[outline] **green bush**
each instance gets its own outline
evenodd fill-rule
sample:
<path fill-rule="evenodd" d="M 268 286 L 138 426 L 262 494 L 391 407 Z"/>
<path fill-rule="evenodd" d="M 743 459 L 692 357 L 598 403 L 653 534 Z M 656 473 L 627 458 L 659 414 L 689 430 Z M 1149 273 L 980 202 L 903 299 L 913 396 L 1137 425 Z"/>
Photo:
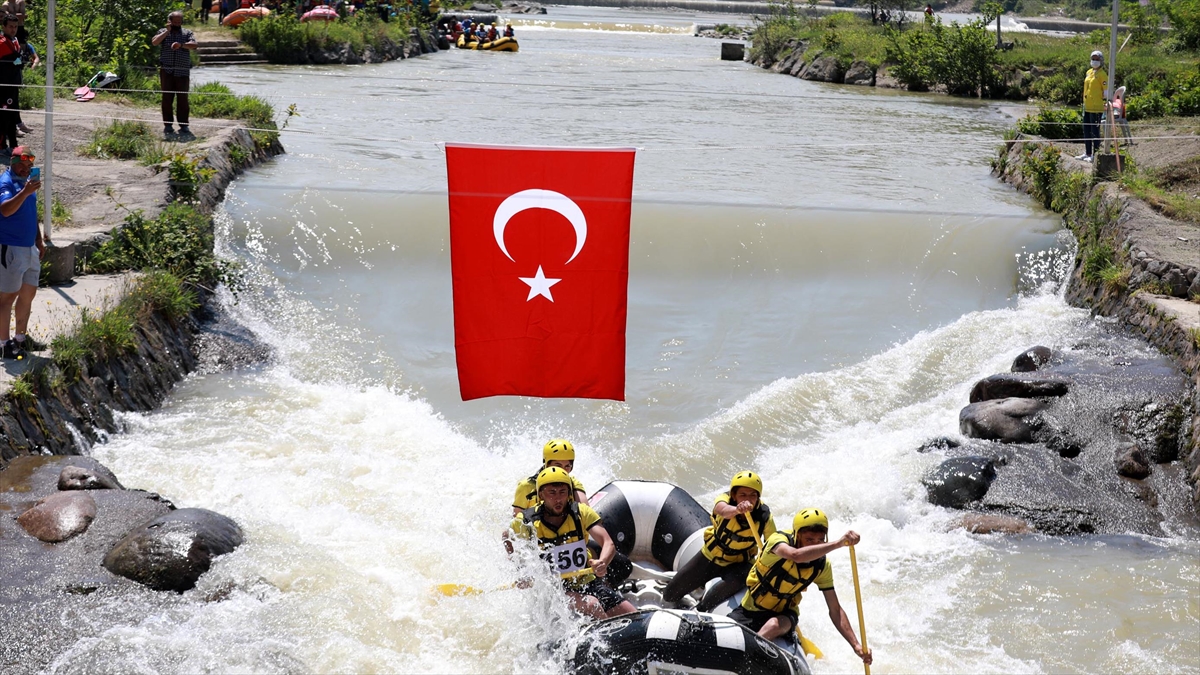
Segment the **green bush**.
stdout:
<path fill-rule="evenodd" d="M 92 257 L 88 265 L 89 271 L 104 273 L 131 270 L 151 271 L 156 270 L 168 272 L 184 282 L 202 286 L 224 283 L 234 290 L 240 288 L 241 276 L 235 263 L 216 257 L 213 251 L 213 236 L 210 219 L 188 204 L 172 203 L 156 219 L 146 219 L 139 210 L 128 216 L 122 226 L 113 230 L 112 238 L 101 246 Z"/>
<path fill-rule="evenodd" d="M 1173 27 L 1173 39 L 1183 48 L 1189 50 L 1200 50 L 1200 0 L 1157 0 L 1157 6 L 1167 17 Z"/>
<path fill-rule="evenodd" d="M 175 275 L 165 271 L 156 270 L 147 273 L 140 277 L 131 295 L 137 305 L 141 306 L 144 311 L 160 311 L 173 321 L 181 319 L 199 307 L 199 300 L 197 294 Z"/>
<path fill-rule="evenodd" d="M 275 12 L 266 18 L 244 22 L 239 28 L 240 39 L 251 47 L 258 53 L 273 63 L 293 63 L 305 61 L 307 40 L 305 33 L 305 25 L 300 22 L 293 12 Z"/>
<path fill-rule="evenodd" d="M 892 72 L 912 89 L 927 89 L 937 85 L 944 86 L 949 94 L 991 96 L 1001 87 L 996 67 L 998 62 L 993 39 L 982 21 L 971 22 L 965 25 L 954 24 L 946 25 L 936 18 L 921 27 L 902 32 L 893 30 L 889 33 L 888 60 L 897 64 Z"/>
<path fill-rule="evenodd" d="M 292 12 L 280 11 L 264 19 L 245 22 L 238 28 L 241 39 L 273 63 L 307 63 L 309 51 L 348 45 L 355 53 L 360 54 L 368 47 L 378 50 L 390 43 L 396 46 L 407 41 L 415 20 L 408 12 L 383 22 L 374 11 L 361 11 L 349 18 L 331 22 L 300 22 Z"/>
<path fill-rule="evenodd" d="M 1044 105 L 1039 108 L 1038 113 L 1027 116 L 1018 121 L 1017 128 L 1021 133 L 1040 136 L 1051 140 L 1066 139 L 1076 139 L 1082 137 L 1082 116 L 1079 109 L 1057 108 Z"/>

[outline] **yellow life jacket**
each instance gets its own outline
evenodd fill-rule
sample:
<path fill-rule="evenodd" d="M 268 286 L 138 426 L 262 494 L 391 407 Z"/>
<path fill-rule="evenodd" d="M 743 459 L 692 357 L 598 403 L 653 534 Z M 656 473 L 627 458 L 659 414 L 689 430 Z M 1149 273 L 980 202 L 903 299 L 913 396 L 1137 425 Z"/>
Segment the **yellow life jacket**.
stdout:
<path fill-rule="evenodd" d="M 764 545 L 765 550 L 755 562 L 747 578 L 748 590 L 742 604 L 747 610 L 761 610 L 781 613 L 795 610 L 800 602 L 802 592 L 816 580 L 826 568 L 826 556 L 808 563 L 798 563 L 771 553 L 776 544 L 785 543 L 792 547 L 796 546 L 795 534 L 791 532 L 782 532 L 774 535 Z"/>
<path fill-rule="evenodd" d="M 556 572 L 587 568 L 591 558 L 591 553 L 587 546 L 589 539 L 579 504 L 571 500 L 567 505 L 565 522 L 557 528 L 544 522 L 544 504 L 540 503 L 523 511 L 521 517 L 525 525 L 536 539 L 543 552 L 542 559 L 546 560 Z M 591 571 L 564 575 L 564 582 L 574 586 L 585 585 L 597 577 Z M 572 560 L 568 557 L 564 560 L 555 559 L 555 554 L 572 553 L 583 558 Z M 582 542 L 582 547 L 566 547 L 576 542 Z M 564 548 L 574 549 L 564 552 Z"/>
<path fill-rule="evenodd" d="M 705 531 L 702 552 L 707 558 L 722 567 L 751 560 L 758 554 L 758 545 L 746 516 L 752 517 L 757 525 L 759 536 L 764 538 L 770 534 L 766 530 L 767 523 L 771 522 L 770 508 L 760 500 L 753 511 L 748 514 L 739 514 L 730 520 L 717 515 L 715 510 L 710 514 L 711 524 Z M 728 495 L 723 495 L 718 501 L 728 501 Z"/>

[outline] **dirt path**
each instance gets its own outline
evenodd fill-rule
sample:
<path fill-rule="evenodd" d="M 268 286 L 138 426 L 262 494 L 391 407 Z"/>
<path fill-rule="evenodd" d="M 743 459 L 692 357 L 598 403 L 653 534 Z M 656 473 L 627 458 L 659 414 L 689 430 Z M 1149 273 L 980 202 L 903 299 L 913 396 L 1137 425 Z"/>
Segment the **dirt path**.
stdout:
<path fill-rule="evenodd" d="M 99 100 L 83 103 L 67 100 L 56 100 L 54 112 L 54 150 L 52 196 L 71 210 L 71 222 L 52 232 L 52 240 L 59 245 L 81 241 L 110 230 L 124 219 L 129 212 L 140 209 L 148 216 L 157 215 L 168 199 L 167 175 L 133 161 L 105 160 L 80 156 L 79 148 L 90 142 L 93 131 L 115 119 L 145 120 L 155 132 L 161 132 L 161 117 L 158 109 L 108 103 Z M 227 134 L 242 123 L 228 120 L 193 119 L 191 129 L 198 139 L 188 143 L 164 142 L 164 149 L 202 154 L 211 147 L 224 141 Z M 23 118 L 32 131 L 20 141 L 31 147 L 39 158 L 36 164 L 43 165 L 45 116 L 43 110 L 24 111 Z"/>

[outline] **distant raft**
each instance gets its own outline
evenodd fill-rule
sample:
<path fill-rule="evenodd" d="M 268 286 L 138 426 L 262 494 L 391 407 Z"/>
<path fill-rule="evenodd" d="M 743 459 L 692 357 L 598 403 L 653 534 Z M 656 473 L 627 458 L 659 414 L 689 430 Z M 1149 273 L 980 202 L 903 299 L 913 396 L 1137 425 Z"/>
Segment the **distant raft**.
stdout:
<path fill-rule="evenodd" d="M 263 7 L 247 8 L 239 9 L 226 16 L 221 25 L 232 27 L 239 25 L 247 20 L 257 18 L 265 18 L 270 14 L 270 10 Z"/>
<path fill-rule="evenodd" d="M 467 41 L 467 37 L 465 33 L 459 36 L 457 43 L 457 47 L 461 49 L 496 51 L 517 52 L 519 47 L 516 39 L 511 37 L 501 37 L 491 41 L 481 42 L 477 40 Z"/>
<path fill-rule="evenodd" d="M 322 5 L 316 7 L 302 15 L 300 19 L 301 22 L 322 21 L 328 22 L 337 20 L 340 17 L 332 7 Z"/>

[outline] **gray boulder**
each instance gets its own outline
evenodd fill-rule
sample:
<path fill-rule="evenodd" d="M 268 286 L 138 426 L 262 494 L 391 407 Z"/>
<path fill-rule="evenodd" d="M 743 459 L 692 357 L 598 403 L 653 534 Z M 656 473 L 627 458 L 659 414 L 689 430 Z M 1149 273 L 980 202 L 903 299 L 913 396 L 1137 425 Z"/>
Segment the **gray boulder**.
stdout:
<path fill-rule="evenodd" d="M 977 382 L 970 393 L 969 401 L 973 403 L 1004 398 L 1037 398 L 1065 396 L 1068 392 L 1071 380 L 1063 376 L 1052 374 L 1001 373 L 987 377 Z"/>
<path fill-rule="evenodd" d="M 104 559 L 104 567 L 115 574 L 134 580 L 156 590 L 186 591 L 194 587 L 199 577 L 207 571 L 216 557 L 233 551 L 243 540 L 242 530 L 232 519 L 205 509 L 180 509 L 153 519 L 136 528 L 117 543 Z"/>
<path fill-rule="evenodd" d="M 75 490 L 124 489 L 117 479 L 106 467 L 99 466 L 93 468 L 74 466 L 67 466 L 62 469 L 58 481 L 58 489 L 64 491 Z"/>
<path fill-rule="evenodd" d="M 1144 479 L 1150 475 L 1151 469 L 1141 449 L 1135 443 L 1126 443 L 1118 446 L 1115 453 L 1114 461 L 1118 475 L 1134 479 Z"/>
<path fill-rule="evenodd" d="M 859 60 L 853 62 L 845 74 L 843 80 L 845 84 L 861 85 L 866 86 L 874 86 L 876 74 L 876 70 L 864 61 Z"/>
<path fill-rule="evenodd" d="M 1044 346 L 1034 346 L 1017 356 L 1014 360 L 1011 367 L 1011 372 L 1033 372 L 1038 370 L 1043 366 L 1051 363 L 1055 356 L 1055 352 L 1049 348 Z"/>
<path fill-rule="evenodd" d="M 1177 268 L 1171 268 L 1162 278 L 1163 283 L 1169 287 L 1171 295 L 1177 297 L 1186 297 L 1188 289 L 1188 281 L 1181 271 Z"/>
<path fill-rule="evenodd" d="M 969 437 L 1011 443 L 1028 443 L 1034 439 L 1034 427 L 1028 419 L 1046 408 L 1047 404 L 1036 399 L 1018 398 L 1004 398 L 973 403 L 963 408 L 960 414 L 960 433 Z"/>
<path fill-rule="evenodd" d="M 837 58 L 833 56 L 822 56 L 813 60 L 799 75 L 801 79 L 824 82 L 839 83 L 843 82 L 844 71 Z"/>
<path fill-rule="evenodd" d="M 24 530 L 39 540 L 50 543 L 62 542 L 87 530 L 97 514 L 97 504 L 87 493 L 69 492 L 63 492 L 50 495 L 37 501 L 34 506 L 18 516 L 17 521 Z"/>
<path fill-rule="evenodd" d="M 923 480 L 930 502 L 936 505 L 951 508 L 961 508 L 984 497 L 997 475 L 992 459 L 980 456 L 963 456 L 945 460 Z"/>
<path fill-rule="evenodd" d="M 1188 289 L 1188 297 L 1200 297 L 1200 275 L 1197 275 L 1190 285 Z"/>

